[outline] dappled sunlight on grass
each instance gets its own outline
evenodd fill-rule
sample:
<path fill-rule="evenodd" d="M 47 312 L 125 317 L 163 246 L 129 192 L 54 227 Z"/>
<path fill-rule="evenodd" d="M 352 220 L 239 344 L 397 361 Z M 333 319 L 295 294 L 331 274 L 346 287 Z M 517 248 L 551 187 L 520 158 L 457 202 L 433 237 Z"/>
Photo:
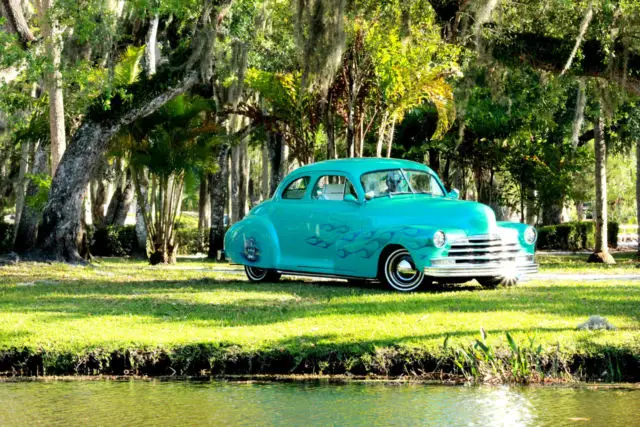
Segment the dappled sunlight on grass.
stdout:
<path fill-rule="evenodd" d="M 482 326 L 489 334 L 489 342 L 505 346 L 504 332 L 508 331 L 523 343 L 531 338 L 546 346 L 559 346 L 568 351 L 588 351 L 590 343 L 640 348 L 640 281 L 611 280 L 581 283 L 573 281 L 534 281 L 509 289 L 484 290 L 473 283 L 438 288 L 433 292 L 398 294 L 375 287 L 349 287 L 342 281 L 285 280 L 272 284 L 249 284 L 240 273 L 228 272 L 235 267 L 208 262 L 189 262 L 195 269 L 149 267 L 142 261 L 105 259 L 89 267 L 77 267 L 58 264 L 20 264 L 0 269 L 0 348 L 23 347 L 75 351 L 93 348 L 114 349 L 136 346 L 140 348 L 170 347 L 193 343 L 223 343 L 253 350 L 286 347 L 293 350 L 332 344 L 355 347 L 401 345 L 438 349 L 447 335 L 454 342 L 467 344 L 477 337 Z M 576 326 L 594 314 L 605 316 L 619 329 L 611 332 L 576 331 Z"/>

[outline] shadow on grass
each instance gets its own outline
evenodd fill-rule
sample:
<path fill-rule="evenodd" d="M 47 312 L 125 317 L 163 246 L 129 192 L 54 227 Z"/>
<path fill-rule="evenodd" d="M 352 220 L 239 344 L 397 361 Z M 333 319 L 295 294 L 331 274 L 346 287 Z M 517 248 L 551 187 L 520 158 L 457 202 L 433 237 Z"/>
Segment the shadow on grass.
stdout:
<path fill-rule="evenodd" d="M 76 281 L 66 284 L 37 285 L 26 288 L 5 288 L 0 297 L 0 313 L 57 313 L 66 317 L 79 318 L 90 316 L 124 316 L 133 315 L 159 318 L 164 322 L 204 322 L 208 326 L 244 326 L 273 324 L 290 320 L 328 316 L 369 316 L 426 314 L 507 312 L 587 317 L 594 314 L 606 316 L 624 316 L 640 320 L 640 282 L 618 287 L 595 285 L 570 286 L 542 285 L 503 290 L 467 292 L 474 287 L 444 287 L 431 293 L 398 294 L 371 288 L 353 288 L 342 282 L 310 283 L 290 280 L 272 284 L 253 284 L 227 280 L 218 281 L 204 279 L 185 281 L 155 281 L 115 283 L 108 281 Z"/>

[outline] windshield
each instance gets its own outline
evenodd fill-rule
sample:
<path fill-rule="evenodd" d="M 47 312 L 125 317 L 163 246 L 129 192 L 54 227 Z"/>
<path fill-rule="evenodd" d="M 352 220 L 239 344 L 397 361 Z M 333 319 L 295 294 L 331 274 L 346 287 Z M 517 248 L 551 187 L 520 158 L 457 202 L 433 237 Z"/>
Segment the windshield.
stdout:
<path fill-rule="evenodd" d="M 365 193 L 372 193 L 374 198 L 399 194 L 426 194 L 434 196 L 444 196 L 444 192 L 440 185 L 434 176 L 427 172 L 415 170 L 392 169 L 367 173 L 361 176 L 361 182 Z"/>

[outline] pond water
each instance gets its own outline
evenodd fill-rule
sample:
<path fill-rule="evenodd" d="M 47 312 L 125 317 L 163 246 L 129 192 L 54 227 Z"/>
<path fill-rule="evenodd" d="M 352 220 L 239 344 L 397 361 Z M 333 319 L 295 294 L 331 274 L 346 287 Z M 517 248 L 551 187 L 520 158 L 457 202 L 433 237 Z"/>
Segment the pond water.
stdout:
<path fill-rule="evenodd" d="M 509 425 L 638 425 L 640 414 L 640 388 L 560 387 L 483 387 L 439 386 L 416 384 L 388 384 L 352 383 L 337 385 L 323 383 L 264 383 L 145 381 L 55 381 L 51 382 L 32 382 L 0 383 L 0 425 L 202 425 L 302 425 L 370 426 L 375 425 L 480 425 L 484 426 Z"/>

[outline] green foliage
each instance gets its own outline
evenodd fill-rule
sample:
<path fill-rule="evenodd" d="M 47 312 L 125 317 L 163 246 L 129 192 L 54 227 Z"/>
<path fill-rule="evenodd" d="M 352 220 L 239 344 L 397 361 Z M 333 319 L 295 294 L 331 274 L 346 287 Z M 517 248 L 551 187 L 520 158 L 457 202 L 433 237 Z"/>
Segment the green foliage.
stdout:
<path fill-rule="evenodd" d="M 144 252 L 138 246 L 135 226 L 110 226 L 96 229 L 92 237 L 91 254 L 95 256 L 112 257 L 132 256 Z"/>
<path fill-rule="evenodd" d="M 138 246 L 135 226 L 107 226 L 107 227 L 96 229 L 92 237 L 91 254 L 100 257 L 129 257 L 144 254 L 144 251 Z M 186 217 L 182 217 L 176 224 L 175 228 L 176 232 L 175 240 L 178 245 L 178 253 L 181 255 L 192 255 L 199 252 L 199 233 L 197 225 L 197 220 L 185 220 Z M 204 235 L 205 247 L 208 247 L 208 230 L 206 230 Z"/>
<path fill-rule="evenodd" d="M 210 155 L 211 149 L 220 142 L 218 135 L 221 130 L 216 124 L 211 122 L 207 114 L 215 110 L 215 102 L 198 97 L 192 97 L 181 95 L 169 102 L 157 112 L 147 118 L 141 120 L 133 126 L 132 132 L 134 139 L 133 145 L 132 164 L 146 167 L 153 173 L 159 176 L 166 177 L 172 174 L 199 170 L 212 171 L 216 168 Z"/>
<path fill-rule="evenodd" d="M 439 27 L 435 22 L 435 17 L 429 3 L 425 1 L 417 1 L 408 6 L 394 2 L 367 9 L 363 16 L 355 19 L 353 23 L 354 31 L 365 31 L 365 48 L 371 57 L 375 70 L 378 89 L 393 118 L 400 120 L 406 112 L 427 102 L 434 105 L 438 113 L 438 123 L 433 138 L 438 139 L 450 128 L 455 118 L 455 105 L 453 101 L 453 91 L 447 78 L 458 73 L 457 59 L 460 54 L 460 47 L 448 44 L 441 40 Z"/>
<path fill-rule="evenodd" d="M 176 225 L 176 241 L 178 244 L 178 253 L 184 255 L 192 255 L 200 252 L 200 233 L 196 224 L 195 226 L 186 227 L 179 222 Z M 203 241 L 204 242 L 202 246 L 206 254 L 209 244 L 209 230 L 204 230 Z"/>
<path fill-rule="evenodd" d="M 538 227 L 538 241 L 537 246 L 539 249 L 552 250 L 566 250 L 575 251 L 591 249 L 595 246 L 595 226 L 594 222 L 571 222 L 562 224 Z M 615 248 L 617 244 L 619 225 L 614 222 L 608 222 L 608 242 L 609 246 Z"/>
<path fill-rule="evenodd" d="M 52 181 L 52 177 L 47 174 L 27 174 L 26 177 L 28 179 L 38 187 L 38 192 L 34 195 L 26 198 L 26 204 L 33 209 L 37 211 L 42 211 L 47 203 L 50 186 Z"/>

